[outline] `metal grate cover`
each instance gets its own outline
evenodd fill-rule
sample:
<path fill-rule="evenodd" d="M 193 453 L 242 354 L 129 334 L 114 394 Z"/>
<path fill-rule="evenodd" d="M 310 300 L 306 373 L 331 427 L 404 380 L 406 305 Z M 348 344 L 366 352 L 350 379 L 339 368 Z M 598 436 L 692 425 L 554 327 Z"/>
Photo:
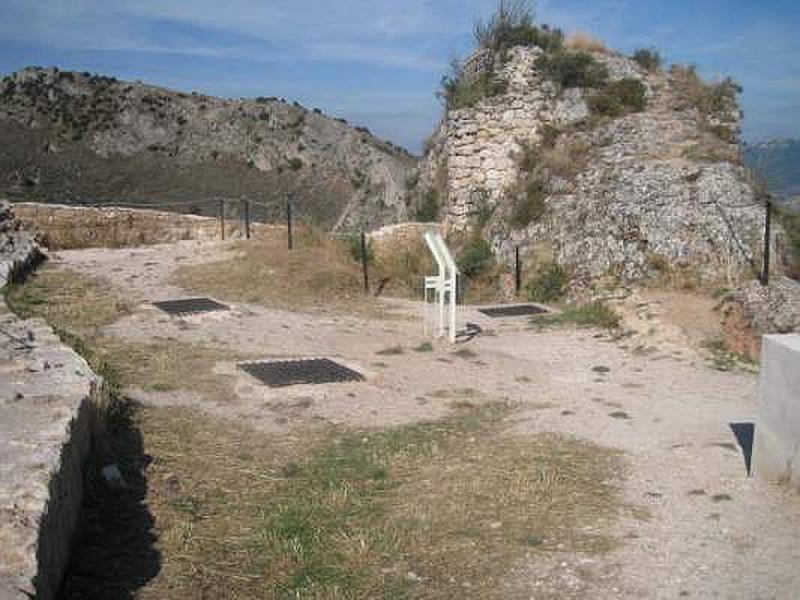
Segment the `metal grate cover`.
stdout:
<path fill-rule="evenodd" d="M 228 310 L 228 306 L 217 302 L 209 298 L 202 297 L 158 302 L 152 303 L 157 307 L 171 315 L 183 315 L 217 311 L 224 310 Z"/>
<path fill-rule="evenodd" d="M 527 316 L 541 314 L 549 311 L 537 306 L 528 304 L 528 305 L 503 306 L 479 309 L 480 312 L 490 317 L 508 317 Z"/>
<path fill-rule="evenodd" d="M 253 376 L 269 387 L 283 387 L 302 384 L 313 384 L 334 383 L 352 381 L 363 381 L 364 377 L 359 373 L 328 359 L 311 359 L 284 361 L 249 363 L 239 365 L 239 368 Z"/>

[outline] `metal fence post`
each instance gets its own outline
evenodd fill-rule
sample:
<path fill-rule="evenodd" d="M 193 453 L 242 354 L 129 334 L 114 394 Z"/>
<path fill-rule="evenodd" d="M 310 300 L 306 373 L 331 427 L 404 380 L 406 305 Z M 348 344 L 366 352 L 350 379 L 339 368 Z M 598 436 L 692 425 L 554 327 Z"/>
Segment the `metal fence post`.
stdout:
<path fill-rule="evenodd" d="M 220 199 L 219 202 L 220 228 L 221 226 L 221 238 L 224 242 L 225 238 L 225 199 Z"/>
<path fill-rule="evenodd" d="M 244 200 L 244 205 L 245 227 L 245 231 L 246 239 L 249 240 L 251 239 L 250 218 L 250 200 Z"/>
<path fill-rule="evenodd" d="M 288 250 L 293 250 L 292 224 L 292 213 L 291 194 L 287 200 L 286 208 L 287 224 L 287 236 Z"/>
<path fill-rule="evenodd" d="M 765 233 L 764 244 L 764 260 L 761 279 L 762 285 L 767 286 L 769 285 L 770 273 L 770 260 L 771 238 L 771 228 L 772 206 L 770 198 L 767 198 L 766 203 Z"/>
<path fill-rule="evenodd" d="M 368 259 L 366 237 L 365 233 L 362 229 L 360 238 L 361 248 L 361 254 L 363 271 L 364 287 L 365 294 L 369 294 L 368 266 Z"/>
<path fill-rule="evenodd" d="M 521 274 L 520 251 L 518 244 L 515 248 L 515 290 L 518 295 L 521 289 Z"/>

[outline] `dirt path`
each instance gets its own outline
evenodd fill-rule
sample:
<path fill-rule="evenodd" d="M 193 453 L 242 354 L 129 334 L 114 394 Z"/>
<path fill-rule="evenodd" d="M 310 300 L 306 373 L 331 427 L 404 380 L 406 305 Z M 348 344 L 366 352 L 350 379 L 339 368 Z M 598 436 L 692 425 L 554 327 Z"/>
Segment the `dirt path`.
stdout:
<path fill-rule="evenodd" d="M 515 566 L 504 584 L 509 597 L 664 598 L 793 598 L 800 589 L 800 495 L 747 478 L 743 456 L 729 425 L 754 422 L 758 379 L 752 373 L 716 371 L 676 335 L 652 338 L 645 349 L 591 330 L 536 331 L 523 319 L 489 319 L 470 307 L 463 309 L 459 320 L 478 325 L 484 333 L 455 349 L 439 343 L 429 352 L 413 350 L 423 341 L 420 318 L 376 321 L 342 315 L 309 315 L 271 310 L 254 304 L 230 303 L 231 311 L 181 319 L 169 317 L 149 303 L 189 295 L 168 283 L 170 275 L 179 265 L 220 259 L 227 245 L 186 243 L 137 249 L 60 252 L 58 265 L 105 278 L 128 292 L 134 313 L 109 327 L 108 335 L 143 343 L 158 337 L 262 358 L 328 356 L 364 373 L 366 382 L 267 389 L 237 368 L 235 359 L 219 361 L 213 369 L 228 381 L 234 394 L 220 401 L 184 391 L 135 390 L 134 395 L 146 403 L 191 405 L 217 416 L 246 421 L 261 431 L 279 434 L 302 422 L 361 427 L 386 427 L 446 415 L 455 388 L 461 397 L 506 399 L 520 404 L 511 429 L 520 433 L 554 432 L 574 435 L 624 452 L 629 467 L 624 480 L 625 511 L 608 529 L 624 543 L 603 557 L 567 552 L 532 553 Z M 420 307 L 410 302 L 392 301 L 409 316 L 418 315 Z"/>

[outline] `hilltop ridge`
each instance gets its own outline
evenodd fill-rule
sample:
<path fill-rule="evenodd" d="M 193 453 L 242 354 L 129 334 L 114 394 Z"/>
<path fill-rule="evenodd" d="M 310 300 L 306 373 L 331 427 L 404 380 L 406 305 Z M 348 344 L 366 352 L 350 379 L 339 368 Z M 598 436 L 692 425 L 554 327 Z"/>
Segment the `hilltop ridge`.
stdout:
<path fill-rule="evenodd" d="M 33 67 L 9 75 L 0 80 L 0 135 L 7 141 L 0 153 L 0 193 L 15 199 L 82 203 L 111 202 L 140 203 L 201 200 L 214 196 L 236 199 L 246 197 L 282 206 L 288 194 L 294 195 L 297 213 L 326 227 L 377 226 L 404 218 L 405 180 L 415 161 L 405 150 L 375 137 L 367 129 L 278 98 L 224 99 L 196 93 L 184 93 L 136 82 L 119 81 L 112 77 Z M 191 210 L 205 213 L 210 209 L 199 201 Z M 261 217 L 276 216 L 266 211 Z"/>

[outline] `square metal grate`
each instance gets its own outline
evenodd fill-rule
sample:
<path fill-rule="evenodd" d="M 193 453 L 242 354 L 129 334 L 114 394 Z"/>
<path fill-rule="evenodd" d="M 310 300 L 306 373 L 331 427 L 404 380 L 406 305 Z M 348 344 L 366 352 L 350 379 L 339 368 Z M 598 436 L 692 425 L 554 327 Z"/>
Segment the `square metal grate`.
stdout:
<path fill-rule="evenodd" d="M 152 303 L 157 307 L 171 315 L 183 315 L 228 310 L 228 306 L 217 302 L 209 298 L 202 297 L 200 298 L 193 298 L 156 302 Z"/>
<path fill-rule="evenodd" d="M 328 359 L 311 359 L 240 364 L 239 368 L 258 379 L 269 387 L 282 387 L 303 384 L 314 384 L 333 383 L 353 381 L 363 381 L 364 377 L 359 373 L 355 371 Z"/>
<path fill-rule="evenodd" d="M 545 313 L 548 311 L 535 305 L 525 305 L 503 306 L 479 309 L 480 312 L 490 317 L 507 317 L 530 316 Z"/>

